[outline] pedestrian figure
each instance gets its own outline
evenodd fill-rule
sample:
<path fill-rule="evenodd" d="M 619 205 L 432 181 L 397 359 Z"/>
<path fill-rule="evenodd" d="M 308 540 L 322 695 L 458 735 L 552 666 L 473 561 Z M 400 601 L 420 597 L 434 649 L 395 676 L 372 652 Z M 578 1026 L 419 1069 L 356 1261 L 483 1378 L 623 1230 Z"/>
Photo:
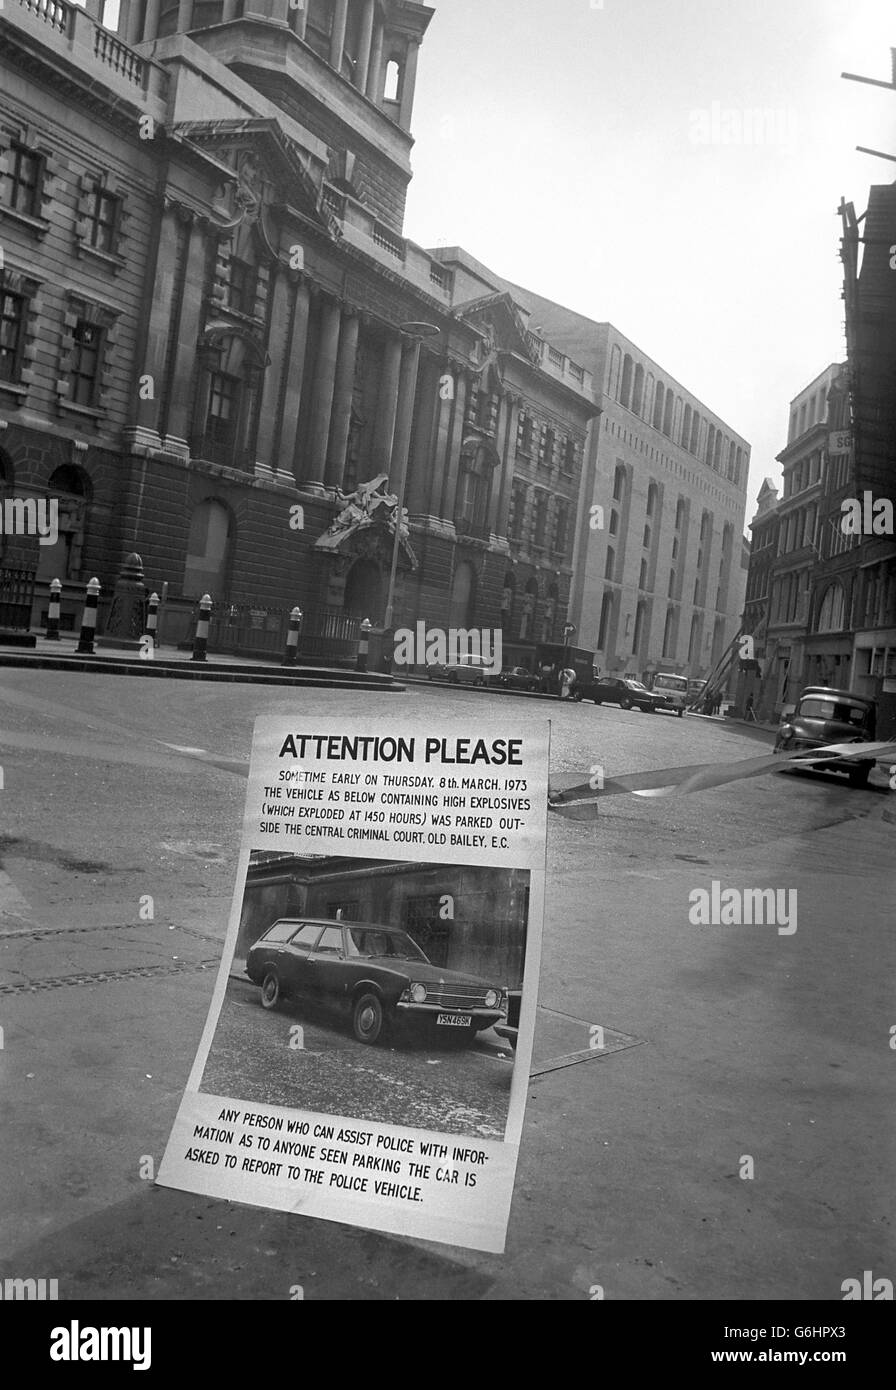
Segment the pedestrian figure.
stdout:
<path fill-rule="evenodd" d="M 574 669 L 570 668 L 564 668 L 560 674 L 560 699 L 569 699 L 573 698 L 573 690 L 576 680 L 576 674 Z"/>
<path fill-rule="evenodd" d="M 754 699 L 752 693 L 748 697 L 745 709 L 745 720 L 748 722 L 756 722 L 754 707 Z"/>

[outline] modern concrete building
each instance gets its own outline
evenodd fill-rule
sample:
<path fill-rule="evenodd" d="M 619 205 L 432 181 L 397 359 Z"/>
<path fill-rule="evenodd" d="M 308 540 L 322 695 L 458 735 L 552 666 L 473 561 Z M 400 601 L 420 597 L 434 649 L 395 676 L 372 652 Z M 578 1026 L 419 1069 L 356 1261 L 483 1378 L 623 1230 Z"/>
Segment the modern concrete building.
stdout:
<path fill-rule="evenodd" d="M 602 415 L 591 431 L 580 515 L 576 578 L 569 616 L 577 628 L 576 644 L 596 651 L 596 664 L 604 671 L 645 676 L 664 670 L 699 678 L 709 674 L 739 629 L 742 607 L 742 542 L 750 445 L 609 323 L 598 323 L 518 286 L 508 287 L 528 312 L 530 325 L 591 372 Z"/>
<path fill-rule="evenodd" d="M 277 648 L 289 608 L 302 606 L 304 654 L 346 656 L 361 617 L 381 624 L 391 601 L 394 622 L 501 627 L 526 641 L 562 633 L 571 581 L 574 526 L 587 424 L 594 410 L 589 374 L 528 330 L 511 297 L 478 277 L 473 261 L 429 255 L 402 235 L 418 50 L 434 11 L 411 0 L 314 0 L 299 9 L 286 0 L 122 0 L 117 35 L 101 24 L 97 1 L 7 4 L 1 23 L 0 234 L 4 254 L 0 378 L 0 483 L 9 493 L 59 498 L 62 534 L 54 548 L 23 543 L 4 558 L 38 570 L 36 612 L 45 610 L 49 579 L 63 579 L 63 628 L 75 620 L 86 580 L 97 573 L 106 605 L 123 556 L 141 554 L 149 588 L 169 586 L 165 636 L 187 638 L 197 599 L 207 590 L 215 601 L 211 644 Z M 390 589 L 398 497 L 407 510 Z"/>

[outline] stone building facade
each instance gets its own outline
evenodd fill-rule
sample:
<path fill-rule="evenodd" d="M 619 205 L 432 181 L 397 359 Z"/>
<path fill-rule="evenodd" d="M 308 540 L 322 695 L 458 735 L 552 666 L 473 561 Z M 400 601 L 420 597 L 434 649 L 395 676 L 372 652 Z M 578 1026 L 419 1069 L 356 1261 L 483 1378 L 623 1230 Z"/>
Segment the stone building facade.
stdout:
<path fill-rule="evenodd" d="M 575 587 L 570 607 L 578 645 L 596 651 L 596 663 L 603 671 L 648 677 L 662 669 L 700 679 L 709 674 L 739 630 L 743 595 L 742 542 L 750 445 L 609 323 L 598 323 L 526 290 L 511 287 L 529 313 L 529 324 L 590 371 L 602 414 L 592 426 L 580 516 Z"/>
<path fill-rule="evenodd" d="M 210 592 L 217 614 L 303 608 L 307 634 L 345 633 L 364 616 L 376 626 L 385 615 L 399 492 L 405 482 L 393 622 L 498 627 L 509 620 L 529 637 L 562 631 L 571 582 L 574 514 L 592 396 L 587 374 L 558 372 L 547 344 L 528 332 L 512 299 L 471 283 L 402 236 L 418 51 L 433 11 L 410 0 L 311 0 L 301 9 L 284 0 L 122 0 L 116 34 L 101 24 L 97 2 L 17 0 L 1 21 L 0 235 L 3 252 L 3 349 L 0 358 L 0 483 L 8 492 L 58 497 L 63 529 L 56 547 L 29 548 L 38 570 L 38 615 L 52 577 L 63 579 L 63 627 L 75 620 L 86 579 L 98 575 L 106 603 L 124 555 L 139 551 L 150 590 L 168 584 L 167 638 L 187 638 L 198 597 Z M 517 468 L 533 475 L 525 501 L 514 488 Z M 434 334 L 419 344 L 420 323 Z"/>

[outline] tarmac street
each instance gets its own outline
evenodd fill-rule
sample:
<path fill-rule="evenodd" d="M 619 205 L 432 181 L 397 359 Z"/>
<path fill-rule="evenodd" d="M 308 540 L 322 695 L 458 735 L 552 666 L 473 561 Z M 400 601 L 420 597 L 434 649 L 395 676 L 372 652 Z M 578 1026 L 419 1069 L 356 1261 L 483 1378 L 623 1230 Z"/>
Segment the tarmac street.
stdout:
<path fill-rule="evenodd" d="M 841 1284 L 865 1272 L 896 1280 L 891 1194 L 896 1134 L 892 1101 L 896 802 L 882 768 L 863 791 L 836 774 L 774 773 L 688 796 L 609 796 L 593 822 L 549 816 L 548 884 L 537 1040 L 507 1250 L 495 1257 L 155 1188 L 152 1183 L 206 1018 L 233 891 L 253 718 L 331 705 L 332 692 L 5 669 L 0 690 L 0 808 L 0 1110 L 5 1153 L 0 1178 L 0 1276 L 58 1278 L 60 1298 L 287 1298 L 298 1283 L 307 1298 L 589 1300 L 599 1285 L 605 1299 L 842 1299 Z M 551 780 L 558 789 L 603 776 L 749 759 L 771 747 L 771 735 L 745 726 L 522 698 L 552 720 Z M 511 723 L 518 700 L 486 691 L 421 685 L 400 694 L 338 694 L 339 709 L 427 714 L 441 731 L 497 710 Z M 710 925 L 695 920 L 694 897 L 724 890 L 774 890 L 788 906 L 788 923 Z M 484 1112 L 505 1060 L 486 1045 L 462 1057 L 469 1108 Z M 330 1048 L 362 1046 L 316 1018 L 307 1022 L 306 1045 L 320 1074 Z M 236 989 L 235 1035 L 273 1023 L 243 984 Z M 439 1053 L 423 1048 L 411 1061 L 422 1073 Z M 604 1030 L 604 1049 L 590 1047 L 595 1025 Z"/>

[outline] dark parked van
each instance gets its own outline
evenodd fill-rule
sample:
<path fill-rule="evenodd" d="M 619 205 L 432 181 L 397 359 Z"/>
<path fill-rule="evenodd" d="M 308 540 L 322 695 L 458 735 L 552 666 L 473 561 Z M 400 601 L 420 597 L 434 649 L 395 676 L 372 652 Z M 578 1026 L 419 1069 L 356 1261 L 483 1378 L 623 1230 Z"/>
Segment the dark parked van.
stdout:
<path fill-rule="evenodd" d="M 821 747 L 830 744 L 874 741 L 876 734 L 876 703 L 872 700 L 841 689 L 811 686 L 803 689 L 793 713 L 783 717 L 774 747 L 775 752 L 788 752 Z M 823 770 L 830 769 L 846 773 L 853 786 L 866 786 L 875 758 L 825 761 Z"/>

